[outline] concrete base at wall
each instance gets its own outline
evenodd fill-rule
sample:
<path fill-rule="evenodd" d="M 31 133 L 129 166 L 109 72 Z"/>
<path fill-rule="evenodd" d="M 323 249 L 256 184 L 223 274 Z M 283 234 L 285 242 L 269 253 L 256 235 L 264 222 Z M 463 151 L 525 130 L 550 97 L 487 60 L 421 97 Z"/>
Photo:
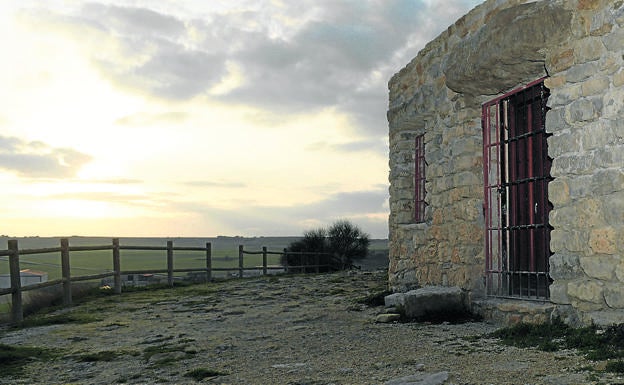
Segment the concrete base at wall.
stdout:
<path fill-rule="evenodd" d="M 473 301 L 471 304 L 471 311 L 475 314 L 479 315 L 486 320 L 490 320 L 498 324 L 507 325 L 513 325 L 521 322 L 535 324 L 548 323 L 557 313 L 557 306 L 549 302 L 541 302 L 507 299 L 488 298 Z"/>

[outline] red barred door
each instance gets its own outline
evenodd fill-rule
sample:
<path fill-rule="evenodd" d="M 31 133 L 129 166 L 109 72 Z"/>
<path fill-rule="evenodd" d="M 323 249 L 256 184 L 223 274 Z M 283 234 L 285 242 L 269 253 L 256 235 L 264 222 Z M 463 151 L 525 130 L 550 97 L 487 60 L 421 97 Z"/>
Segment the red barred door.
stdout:
<path fill-rule="evenodd" d="M 550 93 L 541 79 L 520 89 L 510 92 L 483 105 L 482 118 L 484 145 L 484 207 L 486 234 L 486 286 L 488 295 L 506 297 L 517 297 L 529 299 L 547 299 L 549 283 L 550 227 L 548 221 L 548 216 L 552 206 L 548 200 L 548 183 L 551 179 L 550 172 L 552 161 L 548 156 L 547 139 L 548 135 L 545 130 L 546 101 Z"/>

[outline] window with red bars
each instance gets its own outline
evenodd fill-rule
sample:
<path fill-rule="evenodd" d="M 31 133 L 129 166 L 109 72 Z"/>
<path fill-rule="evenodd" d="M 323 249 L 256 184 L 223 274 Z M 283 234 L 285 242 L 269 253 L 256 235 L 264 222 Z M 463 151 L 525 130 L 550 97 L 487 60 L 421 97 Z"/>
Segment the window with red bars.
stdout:
<path fill-rule="evenodd" d="M 415 140 L 415 178 L 414 182 L 415 190 L 415 204 L 414 219 L 417 224 L 425 221 L 425 210 L 426 204 L 425 199 L 426 189 L 425 191 L 426 173 L 425 146 L 424 139 L 424 134 L 416 137 Z"/>

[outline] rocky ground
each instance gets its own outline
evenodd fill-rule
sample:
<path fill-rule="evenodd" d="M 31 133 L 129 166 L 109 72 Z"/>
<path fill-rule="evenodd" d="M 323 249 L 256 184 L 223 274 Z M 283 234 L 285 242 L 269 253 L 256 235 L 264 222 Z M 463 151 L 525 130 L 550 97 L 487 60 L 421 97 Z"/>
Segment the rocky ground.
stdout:
<path fill-rule="evenodd" d="M 572 351 L 547 352 L 503 346 L 487 335 L 497 327 L 481 321 L 456 324 L 398 323 L 376 323 L 375 319 L 384 307 L 364 305 L 361 300 L 384 289 L 385 271 L 355 271 L 323 275 L 264 277 L 198 285 L 184 288 L 145 291 L 106 296 L 46 315 L 48 322 L 63 322 L 34 327 L 0 330 L 0 344 L 46 348 L 54 354 L 51 358 L 30 361 L 21 372 L 0 373 L 0 384 L 157 384 L 191 384 L 196 383 L 233 384 L 562 384 L 616 384 L 624 381 L 610 374 L 595 370 L 601 363 L 592 363 Z"/>

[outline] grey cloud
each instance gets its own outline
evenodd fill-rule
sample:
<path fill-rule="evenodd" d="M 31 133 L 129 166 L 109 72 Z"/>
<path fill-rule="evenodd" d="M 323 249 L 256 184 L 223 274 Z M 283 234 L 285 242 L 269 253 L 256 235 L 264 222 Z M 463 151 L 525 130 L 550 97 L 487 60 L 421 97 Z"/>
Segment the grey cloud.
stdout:
<path fill-rule="evenodd" d="M 305 148 L 308 150 L 315 151 L 328 149 L 340 152 L 372 152 L 380 154 L 387 154 L 388 150 L 386 143 L 382 140 L 371 139 L 367 140 L 352 141 L 352 142 L 337 144 L 330 144 L 326 142 L 315 142 Z"/>
<path fill-rule="evenodd" d="M 395 0 L 382 2 L 363 2 L 359 1 L 343 2 L 321 2 L 322 15 L 319 20 L 306 24 L 295 34 L 284 40 L 277 40 L 262 36 L 249 40 L 244 49 L 233 53 L 232 57 L 244 66 L 247 79 L 245 85 L 222 97 L 227 100 L 259 105 L 271 109 L 285 111 L 310 111 L 327 107 L 336 107 L 352 116 L 356 125 L 366 134 L 376 136 L 386 133 L 387 82 L 393 70 L 398 70 L 399 64 L 388 65 L 396 60 L 403 66 L 410 58 L 396 58 L 398 52 L 418 33 L 430 34 L 432 31 L 420 31 L 427 15 L 423 1 Z M 381 78 L 369 84 L 364 84 L 375 71 L 383 71 Z"/>
<path fill-rule="evenodd" d="M 114 60 L 94 58 L 94 62 L 100 70 L 122 88 L 133 88 L 160 98 L 171 99 L 189 99 L 208 90 L 212 86 L 216 85 L 225 73 L 225 57 L 202 51 L 189 49 L 179 44 L 162 40 L 158 41 L 121 41 L 128 46 L 127 51 L 135 51 L 137 55 L 148 57 L 145 61 L 129 69 L 118 66 Z"/>
<path fill-rule="evenodd" d="M 466 9 L 479 0 L 454 0 L 438 1 L 429 6 L 421 0 L 351 1 L 315 0 L 302 0 L 295 2 L 286 2 L 284 7 L 274 7 L 268 4 L 253 11 L 224 13 L 200 19 L 190 15 L 184 20 L 146 8 L 91 4 L 84 6 L 71 23 L 104 31 L 106 36 L 122 47 L 118 53 L 136 60 L 135 66 L 119 65 L 117 56 L 96 53 L 93 58 L 104 75 L 121 87 L 131 88 L 156 97 L 182 100 L 205 94 L 226 75 L 225 63 L 229 61 L 239 65 L 245 78 L 243 84 L 227 93 L 212 97 L 221 101 L 253 105 L 279 114 L 310 113 L 330 107 L 349 114 L 362 134 L 377 138 L 386 134 L 387 82 L 391 75 L 416 55 L 422 44 L 444 29 Z M 288 26 L 284 37 L 271 34 L 271 24 L 281 24 L 276 13 L 285 18 L 299 19 L 302 15 L 314 15 L 296 27 Z"/>
<path fill-rule="evenodd" d="M 72 39 L 89 44 L 96 41 L 100 49 L 93 50 L 90 58 L 103 75 L 117 86 L 160 98 L 181 100 L 191 98 L 204 92 L 219 82 L 225 73 L 225 62 L 227 58 L 222 52 L 211 49 L 200 49 L 189 43 L 187 23 L 177 18 L 145 8 L 86 3 L 75 13 L 66 15 L 38 12 L 32 14 L 35 18 L 34 22 L 48 22 L 62 25 Z M 188 26 L 192 26 L 194 22 L 188 22 Z"/>
<path fill-rule="evenodd" d="M 184 23 L 174 17 L 162 14 L 145 8 L 131 7 L 124 7 L 94 3 L 86 3 L 82 9 L 82 13 L 85 18 L 96 21 L 101 20 L 100 25 L 106 25 L 108 29 L 112 29 L 126 35 L 134 36 L 138 35 L 149 36 L 161 36 L 165 37 L 170 36 L 175 37 L 185 32 L 185 27 Z"/>
<path fill-rule="evenodd" d="M 41 178 L 65 178 L 74 176 L 81 167 L 93 158 L 88 155 L 72 149 L 64 148 L 56 148 L 50 147 L 43 143 L 38 141 L 29 142 L 13 137 L 0 136 L 0 168 L 17 174 L 24 177 Z"/>

